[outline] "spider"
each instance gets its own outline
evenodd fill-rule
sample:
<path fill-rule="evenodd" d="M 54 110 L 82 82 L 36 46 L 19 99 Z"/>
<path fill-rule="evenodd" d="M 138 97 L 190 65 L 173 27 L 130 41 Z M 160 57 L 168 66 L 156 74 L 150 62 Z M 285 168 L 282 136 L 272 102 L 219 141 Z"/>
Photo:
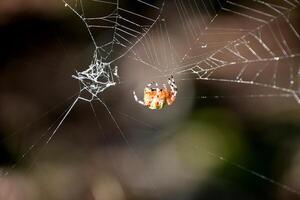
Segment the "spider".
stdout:
<path fill-rule="evenodd" d="M 170 89 L 167 88 L 165 84 L 163 84 L 163 89 L 158 88 L 158 84 L 155 82 L 153 82 L 147 85 L 144 90 L 144 101 L 139 100 L 137 96 L 136 95 L 135 91 L 133 91 L 134 98 L 136 102 L 153 110 L 158 110 L 162 109 L 165 105 L 172 105 L 174 102 L 176 98 L 177 92 L 177 87 L 174 80 L 173 76 L 170 76 L 172 77 L 168 79 L 168 83 L 170 87 Z M 157 87 L 150 87 L 154 85 Z"/>

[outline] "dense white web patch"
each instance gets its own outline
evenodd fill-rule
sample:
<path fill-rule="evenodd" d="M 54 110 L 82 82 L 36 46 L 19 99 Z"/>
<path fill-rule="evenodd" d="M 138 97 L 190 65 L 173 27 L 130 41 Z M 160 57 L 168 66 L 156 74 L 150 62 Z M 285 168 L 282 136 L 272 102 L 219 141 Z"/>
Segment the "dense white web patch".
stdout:
<path fill-rule="evenodd" d="M 81 72 L 77 72 L 77 74 L 72 76 L 74 78 L 78 80 L 79 80 L 83 87 L 83 90 L 87 91 L 91 94 L 90 100 L 93 100 L 100 93 L 104 91 L 108 87 L 116 85 L 116 78 L 119 78 L 117 65 L 116 67 L 112 69 L 109 63 L 102 62 L 102 61 L 97 58 L 97 53 L 96 55 L 95 53 L 93 62 L 89 65 L 88 69 L 85 70 Z"/>
<path fill-rule="evenodd" d="M 93 95 L 97 95 L 98 93 L 102 92 L 107 88 L 116 84 L 115 80 L 118 76 L 117 71 L 117 67 L 112 68 L 111 64 L 123 57 L 144 37 L 159 18 L 163 8 L 164 2 L 159 6 L 153 5 L 145 1 L 139 0 L 133 2 L 144 8 L 140 10 L 149 9 L 153 11 L 151 15 L 147 16 L 143 12 L 138 13 L 122 7 L 119 0 L 108 1 L 96 0 L 82 1 L 84 0 L 62 0 L 67 7 L 80 18 L 86 27 L 95 48 L 94 56 L 89 68 L 82 72 L 78 72 L 73 77 L 77 79 L 82 83 L 84 90 L 86 90 Z M 108 41 L 103 41 L 103 39 L 97 39 L 102 32 L 108 32 L 110 35 Z M 102 7 L 107 14 L 100 16 L 99 11 Z M 96 7 L 95 11 L 90 11 L 94 7 Z M 87 7 L 93 7 L 88 10 Z"/>

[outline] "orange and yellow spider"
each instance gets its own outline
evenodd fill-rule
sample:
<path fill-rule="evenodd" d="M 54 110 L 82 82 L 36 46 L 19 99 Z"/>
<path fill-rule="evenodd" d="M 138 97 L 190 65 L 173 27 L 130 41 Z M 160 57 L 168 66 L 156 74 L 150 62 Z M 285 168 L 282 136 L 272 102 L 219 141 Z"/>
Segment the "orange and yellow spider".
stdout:
<path fill-rule="evenodd" d="M 134 98 L 136 102 L 153 110 L 158 110 L 162 109 L 165 105 L 169 105 L 173 104 L 176 98 L 177 92 L 177 87 L 174 80 L 173 76 L 170 76 L 172 77 L 168 79 L 168 83 L 170 87 L 170 89 L 167 88 L 165 84 L 163 84 L 163 89 L 159 88 L 158 89 L 158 85 L 155 81 L 147 85 L 144 90 L 144 101 L 139 100 L 137 96 L 136 95 L 135 91 L 133 91 Z M 157 87 L 152 87 L 154 85 Z"/>

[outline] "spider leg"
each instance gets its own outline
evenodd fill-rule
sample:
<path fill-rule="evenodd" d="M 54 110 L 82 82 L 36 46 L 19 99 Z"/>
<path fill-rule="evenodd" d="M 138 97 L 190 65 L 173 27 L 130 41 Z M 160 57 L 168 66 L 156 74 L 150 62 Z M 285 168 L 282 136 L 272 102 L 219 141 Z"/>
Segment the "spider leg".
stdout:
<path fill-rule="evenodd" d="M 159 97 L 160 91 L 160 90 L 157 86 L 156 89 L 156 93 L 157 97 Z"/>
<path fill-rule="evenodd" d="M 173 92 L 177 92 L 177 85 L 176 84 L 173 76 L 170 76 L 172 77 L 168 79 L 168 83 L 172 91 Z"/>
<path fill-rule="evenodd" d="M 143 101 L 139 100 L 134 90 L 133 93 L 133 94 L 135 101 L 144 106 L 145 106 L 145 103 Z"/>
<path fill-rule="evenodd" d="M 167 87 L 166 84 L 163 84 L 163 87 L 166 91 Z"/>
<path fill-rule="evenodd" d="M 168 79 L 168 83 L 170 86 L 171 90 L 173 94 L 172 93 L 172 97 L 174 100 L 177 94 L 178 89 L 173 76 L 170 76 L 172 77 Z"/>
<path fill-rule="evenodd" d="M 169 77 L 168 79 L 168 83 L 171 88 L 172 88 L 172 84 L 171 86 L 172 83 Z"/>
<path fill-rule="evenodd" d="M 151 87 L 153 83 L 153 82 L 146 85 L 147 88 L 151 88 Z"/>
<path fill-rule="evenodd" d="M 152 86 L 154 85 L 158 86 L 156 82 L 154 82 L 154 81 L 146 85 L 146 87 L 150 88 L 154 87 Z"/>

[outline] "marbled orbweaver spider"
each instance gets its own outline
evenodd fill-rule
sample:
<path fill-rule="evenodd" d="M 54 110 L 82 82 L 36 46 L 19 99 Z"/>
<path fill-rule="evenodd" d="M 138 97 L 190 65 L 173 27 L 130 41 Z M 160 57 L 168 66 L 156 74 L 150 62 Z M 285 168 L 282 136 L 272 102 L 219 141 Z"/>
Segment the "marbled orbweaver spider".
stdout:
<path fill-rule="evenodd" d="M 163 89 L 159 88 L 157 83 L 153 82 L 147 85 L 144 90 L 144 101 L 139 100 L 137 96 L 136 95 L 135 91 L 133 91 L 134 98 L 136 102 L 153 110 L 158 110 L 162 109 L 165 105 L 172 105 L 174 102 L 176 98 L 177 92 L 177 87 L 174 80 L 173 76 L 170 76 L 172 77 L 168 79 L 168 83 L 170 87 L 170 89 L 166 88 L 166 84 L 163 84 Z M 155 85 L 155 87 L 152 86 Z"/>

